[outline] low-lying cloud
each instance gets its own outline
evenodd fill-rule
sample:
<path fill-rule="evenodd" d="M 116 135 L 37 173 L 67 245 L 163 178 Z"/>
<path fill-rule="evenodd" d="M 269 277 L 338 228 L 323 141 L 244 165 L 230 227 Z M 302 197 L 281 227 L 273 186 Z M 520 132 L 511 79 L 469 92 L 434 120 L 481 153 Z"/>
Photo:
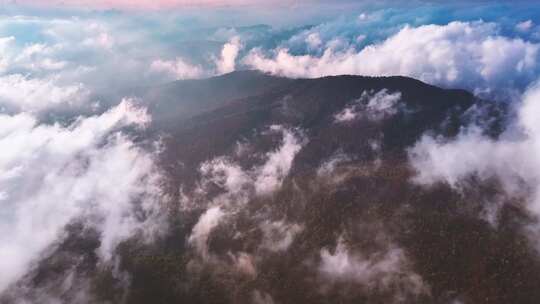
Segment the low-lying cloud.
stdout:
<path fill-rule="evenodd" d="M 371 290 L 379 292 L 383 292 L 391 290 L 395 297 L 395 302 L 402 302 L 407 296 L 417 296 L 423 294 L 429 293 L 429 289 L 418 274 L 412 271 L 410 263 L 404 251 L 396 245 L 391 244 L 387 244 L 383 250 L 367 255 L 361 252 L 354 252 L 348 248 L 343 238 L 340 238 L 335 248 L 331 251 L 327 249 L 321 249 L 320 254 L 319 276 L 324 279 L 332 283 L 351 283 L 367 290 Z"/>
<path fill-rule="evenodd" d="M 120 129 L 124 127 L 144 127 L 149 118 L 145 111 L 136 107 L 127 99 L 122 103 L 99 116 L 82 117 L 66 127 L 56 124 L 41 124 L 30 114 L 0 115 L 0 145 L 3 151 L 0 157 L 0 200 L 2 207 L 0 226 L 0 273 L 0 292 L 28 271 L 43 251 L 63 237 L 63 228 L 72 221 L 81 220 L 89 227 L 94 228 L 100 233 L 101 244 L 97 252 L 104 262 L 110 260 L 118 243 L 138 232 L 144 237 L 158 231 L 159 225 L 154 225 L 152 221 L 159 215 L 159 177 L 151 154 L 140 148 Z"/>
<path fill-rule="evenodd" d="M 526 200 L 526 209 L 536 217 L 540 219 L 540 160 L 539 156 L 540 138 L 540 126 L 538 119 L 540 112 L 540 86 L 537 82 L 525 92 L 518 107 L 516 120 L 511 123 L 507 130 L 496 139 L 486 136 L 481 128 L 474 125 L 465 128 L 453 139 L 449 139 L 425 135 L 409 150 L 410 161 L 417 174 L 414 178 L 415 183 L 428 186 L 441 182 L 446 183 L 458 190 L 468 186 L 469 177 L 473 176 L 481 181 L 487 181 L 495 177 L 500 183 L 504 192 L 510 197 Z"/>
<path fill-rule="evenodd" d="M 150 70 L 153 72 L 162 73 L 166 73 L 170 77 L 176 80 L 189 79 L 196 79 L 204 77 L 205 73 L 202 67 L 197 65 L 193 65 L 187 62 L 183 59 L 178 57 L 174 60 L 164 60 L 158 59 L 153 61 L 150 66 Z"/>
<path fill-rule="evenodd" d="M 345 108 L 334 116 L 336 123 L 343 123 L 353 121 L 362 117 L 375 121 L 394 115 L 398 112 L 398 103 L 401 98 L 401 92 L 389 93 L 387 89 L 384 89 L 376 93 L 370 92 L 363 92 L 360 98 L 355 100 Z"/>
<path fill-rule="evenodd" d="M 278 125 L 274 125 L 269 128 L 269 132 L 280 133 L 282 137 L 282 141 L 277 149 L 266 153 L 264 163 L 247 170 L 227 157 L 221 157 L 205 162 L 201 166 L 202 179 L 199 186 L 195 191 L 194 196 L 186 196 L 183 202 L 191 208 L 190 201 L 195 200 L 206 200 L 211 186 L 218 186 L 222 192 L 206 203 L 208 207 L 200 217 L 189 238 L 189 242 L 193 244 L 198 253 L 206 260 L 210 257 L 207 245 L 208 238 L 213 229 L 217 227 L 223 219 L 229 215 L 233 215 L 238 212 L 253 198 L 257 196 L 267 196 L 278 190 L 289 173 L 295 157 L 301 149 L 305 141 L 300 131 L 291 129 Z M 280 221 L 266 221 L 259 226 L 265 237 L 262 246 L 272 250 L 284 250 L 290 246 L 295 235 L 301 231 L 301 226 Z"/>

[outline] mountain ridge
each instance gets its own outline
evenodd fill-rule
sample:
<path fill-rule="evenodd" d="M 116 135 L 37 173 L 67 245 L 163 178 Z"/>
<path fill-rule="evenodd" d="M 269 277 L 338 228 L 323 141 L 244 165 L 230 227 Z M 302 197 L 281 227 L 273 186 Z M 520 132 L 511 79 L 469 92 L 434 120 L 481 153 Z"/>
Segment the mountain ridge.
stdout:
<path fill-rule="evenodd" d="M 527 213 L 518 202 L 501 207 L 501 216 L 496 230 L 481 217 L 486 199 L 501 194 L 496 183 L 484 185 L 472 178 L 471 187 L 458 191 L 445 184 L 423 187 L 411 181 L 416 174 L 409 162 L 408 149 L 427 133 L 453 138 L 471 121 L 470 111 L 487 108 L 488 117 L 472 117 L 476 120 L 501 121 L 506 112 L 497 112 L 498 104 L 479 99 L 467 91 L 438 88 L 408 77 L 333 76 L 314 79 L 286 79 L 244 70 L 208 79 L 176 82 L 165 86 L 170 99 L 147 101 L 152 119 L 149 129 L 139 136 L 145 139 L 159 139 L 160 149 L 156 160 L 162 176 L 162 191 L 167 200 L 166 232 L 151 244 L 144 244 L 134 237 L 118 246 L 118 254 L 121 258 L 114 269 L 102 269 L 96 262 L 95 248 L 99 248 L 99 234 L 75 222 L 66 228 L 68 237 L 26 276 L 38 288 L 50 288 L 49 282 L 56 282 L 72 269 L 80 269 L 72 276 L 91 282 L 93 292 L 100 301 L 135 303 L 254 303 L 256 297 L 270 298 L 275 303 L 327 303 L 344 302 L 449 304 L 456 298 L 475 303 L 527 303 L 528 299 L 540 297 L 540 289 L 535 289 L 535 280 L 540 281 L 540 262 L 536 260 L 515 219 L 527 219 Z M 188 112 L 181 114 L 183 101 L 208 89 L 208 94 L 190 102 Z M 117 271 L 130 274 L 130 284 L 125 286 Z M 75 290 L 61 294 L 68 301 L 77 295 Z M 182 95 L 179 89 L 191 86 L 190 92 Z M 347 267 L 336 267 L 337 262 L 346 263 Z M 361 277 L 362 269 L 370 280 Z M 160 104 L 169 111 L 161 112 Z"/>

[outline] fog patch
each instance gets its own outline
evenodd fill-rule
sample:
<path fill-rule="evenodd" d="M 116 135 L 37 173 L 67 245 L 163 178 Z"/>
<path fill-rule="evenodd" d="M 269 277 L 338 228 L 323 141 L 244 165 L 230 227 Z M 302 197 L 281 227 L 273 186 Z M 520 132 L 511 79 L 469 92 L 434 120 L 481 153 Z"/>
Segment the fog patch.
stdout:
<path fill-rule="evenodd" d="M 418 296 L 424 294 L 429 293 L 429 289 L 424 283 L 422 278 L 411 269 L 410 263 L 403 249 L 393 244 L 388 244 L 381 250 L 370 254 L 366 254 L 358 250 L 354 251 L 348 247 L 343 238 L 339 238 L 336 247 L 332 249 L 323 248 L 320 252 L 320 263 L 318 269 L 320 277 L 329 282 L 336 284 L 351 283 L 360 287 L 367 291 L 389 292 L 394 294 L 395 302 L 401 302 L 410 296 Z"/>
<path fill-rule="evenodd" d="M 269 196 L 280 188 L 284 180 L 288 175 L 295 157 L 301 149 L 305 142 L 302 132 L 279 125 L 272 125 L 267 132 L 281 134 L 282 139 L 278 147 L 264 155 L 264 162 L 249 169 L 245 169 L 230 158 L 222 156 L 203 163 L 200 167 L 201 180 L 192 194 L 184 194 L 180 207 L 188 210 L 194 208 L 206 208 L 194 227 L 188 241 L 193 245 L 203 260 L 212 260 L 212 256 L 208 251 L 208 239 L 213 230 L 220 225 L 225 218 L 230 217 L 234 218 L 248 203 L 250 199 Z M 289 247 L 297 233 L 301 230 L 300 226 L 277 221 L 279 222 L 263 222 L 260 227 L 264 233 L 264 238 L 262 247 L 271 250 L 285 250 Z"/>
<path fill-rule="evenodd" d="M 399 107 L 398 103 L 401 98 L 401 92 L 389 93 L 387 89 L 384 89 L 375 93 L 366 91 L 362 93 L 361 97 L 355 100 L 348 106 L 334 116 L 335 122 L 338 123 L 344 123 L 353 121 L 361 118 L 365 118 L 372 121 L 377 121 L 394 115 L 398 113 Z"/>
<path fill-rule="evenodd" d="M 287 250 L 293 242 L 295 238 L 299 233 L 303 231 L 303 226 L 296 224 L 291 224 L 284 221 L 265 221 L 259 226 L 263 233 L 263 237 L 262 248 L 272 251 L 278 252 Z"/>

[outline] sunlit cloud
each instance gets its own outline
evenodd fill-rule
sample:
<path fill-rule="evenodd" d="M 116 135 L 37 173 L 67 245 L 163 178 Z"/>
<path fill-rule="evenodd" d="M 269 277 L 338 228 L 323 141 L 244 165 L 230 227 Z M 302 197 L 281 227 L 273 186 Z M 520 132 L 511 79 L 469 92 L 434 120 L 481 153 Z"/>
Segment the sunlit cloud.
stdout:
<path fill-rule="evenodd" d="M 158 9 L 178 8 L 187 7 L 220 7 L 269 4 L 267 1 L 259 0 L 154 0 L 83 0 L 68 0 L 70 1 L 54 0 L 50 1 L 46 0 L 20 0 L 16 3 L 23 4 L 41 6 L 60 6 L 83 7 L 103 9 L 149 9 L 153 10 Z M 292 3 L 295 1 L 285 0 L 278 0 L 276 1 L 272 1 L 272 4 L 279 4 Z"/>

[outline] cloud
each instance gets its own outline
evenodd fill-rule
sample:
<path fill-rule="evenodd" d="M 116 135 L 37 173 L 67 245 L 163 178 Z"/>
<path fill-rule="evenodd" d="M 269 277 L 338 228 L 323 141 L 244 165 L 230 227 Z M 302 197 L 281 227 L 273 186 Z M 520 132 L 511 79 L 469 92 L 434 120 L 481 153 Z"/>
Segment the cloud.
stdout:
<path fill-rule="evenodd" d="M 4 73 L 8 68 L 10 64 L 10 58 L 8 55 L 8 51 L 15 38 L 12 36 L 8 37 L 0 37 L 0 73 Z"/>
<path fill-rule="evenodd" d="M 220 58 L 215 60 L 216 65 L 218 74 L 224 74 L 229 73 L 234 71 L 236 66 L 236 61 L 239 52 L 242 47 L 239 36 L 234 36 L 236 37 L 231 38 L 229 42 L 224 45 L 222 49 Z"/>
<path fill-rule="evenodd" d="M 187 62 L 184 58 L 178 57 L 173 61 L 158 59 L 153 61 L 150 65 L 150 71 L 160 73 L 164 73 L 174 80 L 189 79 L 195 79 L 230 73 L 236 70 L 236 61 L 240 51 L 243 46 L 238 36 L 233 36 L 221 49 L 219 57 L 212 56 L 214 68 L 207 67 L 206 69 L 201 65 L 195 65 Z"/>
<path fill-rule="evenodd" d="M 499 35 L 496 24 L 481 22 L 452 22 L 446 25 L 427 25 L 416 27 L 407 26 L 380 43 L 369 45 L 357 52 L 353 47 L 342 51 L 336 51 L 332 48 L 326 48 L 321 56 L 305 55 L 294 55 L 284 48 L 274 49 L 274 55 L 268 56 L 260 49 L 253 49 L 242 61 L 248 66 L 268 73 L 293 77 L 316 77 L 346 74 L 381 76 L 400 75 L 412 77 L 434 84 L 451 87 L 459 87 L 473 89 L 480 91 L 527 86 L 538 74 L 537 62 L 540 48 L 538 44 L 525 41 L 519 38 L 510 38 Z"/>
<path fill-rule="evenodd" d="M 113 37 L 111 37 L 108 33 L 104 32 L 102 32 L 97 35 L 98 36 L 87 38 L 82 42 L 83 45 L 91 47 L 95 47 L 107 49 L 111 49 L 114 45 L 115 42 Z"/>
<path fill-rule="evenodd" d="M 148 20 L 156 20 L 151 18 L 132 18 L 117 16 L 106 18 L 97 14 L 92 16 L 84 15 L 73 17 L 7 16 L 0 21 L 0 36 L 7 35 L 0 40 L 0 76 L 19 74 L 29 79 L 50 79 L 63 86 L 76 86 L 81 83 L 96 95 L 105 97 L 120 91 L 130 90 L 141 85 L 153 85 L 177 79 L 192 78 L 200 78 L 212 75 L 214 66 L 210 55 L 217 51 L 213 49 L 202 49 L 199 61 L 191 58 L 193 52 L 185 51 L 183 55 L 177 52 L 182 43 L 161 39 L 155 31 L 163 35 L 163 28 L 157 29 L 149 25 Z M 166 33 L 180 40 L 185 39 L 177 37 L 182 34 Z M 127 30 L 135 26 L 140 30 L 135 32 Z M 165 60 L 161 58 L 179 58 L 176 60 Z M 168 22 L 158 21 L 165 27 Z M 189 32 L 194 30 L 185 29 Z"/>
<path fill-rule="evenodd" d="M 48 79 L 30 78 L 17 73 L 4 76 L 0 76 L 0 105 L 18 111 L 25 111 L 36 112 L 46 110 L 60 106 L 80 104 L 88 100 L 89 92 L 82 84 L 74 85 L 59 86 L 54 79 Z"/>
<path fill-rule="evenodd" d="M 362 117 L 364 117 L 370 120 L 375 121 L 395 115 L 398 111 L 398 102 L 401 98 L 401 92 L 389 93 L 387 89 L 384 89 L 376 93 L 370 92 L 363 92 L 360 98 L 352 102 L 352 104 L 348 106 L 334 116 L 336 122 L 341 123 L 352 121 Z"/>
<path fill-rule="evenodd" d="M 307 42 L 308 47 L 314 50 L 318 49 L 321 46 L 322 42 L 321 38 L 319 34 L 319 33 L 314 32 L 316 33 L 309 33 L 305 39 L 306 44 Z"/>
<path fill-rule="evenodd" d="M 210 234 L 215 227 L 217 227 L 221 219 L 225 214 L 221 209 L 221 207 L 217 206 L 206 210 L 204 214 L 200 216 L 199 220 L 194 227 L 191 234 L 189 238 L 189 242 L 193 244 L 203 259 L 207 259 L 209 254 L 208 251 L 208 246 L 207 244 Z"/>
<path fill-rule="evenodd" d="M 368 35 L 374 38 L 381 29 L 382 23 L 375 27 L 374 24 L 380 19 L 379 13 L 361 13 L 358 15 L 354 15 L 348 18 L 342 17 L 333 19 L 313 26 L 295 33 L 288 39 L 280 43 L 279 48 L 288 49 L 291 53 L 300 54 L 322 55 L 326 49 L 330 49 L 335 52 L 344 51 L 350 48 L 357 48 L 363 44 Z"/>
<path fill-rule="evenodd" d="M 340 151 L 338 151 L 333 155 L 322 163 L 317 170 L 317 173 L 318 177 L 330 177 L 334 178 L 336 177 L 335 170 L 343 163 L 345 163 L 351 160 L 351 157 L 347 155 Z"/>
<path fill-rule="evenodd" d="M 474 176 L 481 181 L 486 181 L 494 177 L 501 183 L 502 189 L 508 196 L 516 198 L 524 198 L 526 202 L 526 209 L 540 219 L 540 157 L 540 126 L 538 119 L 540 112 L 540 84 L 536 83 L 523 94 L 521 102 L 517 108 L 517 116 L 515 121 L 511 122 L 506 131 L 497 139 L 485 136 L 481 128 L 473 125 L 463 129 L 455 139 L 447 139 L 425 135 L 408 151 L 411 164 L 417 173 L 413 180 L 419 184 L 428 186 L 440 182 L 446 183 L 457 189 L 468 187 L 468 178 Z"/>
<path fill-rule="evenodd" d="M 280 146 L 276 149 L 265 154 L 265 161 L 262 165 L 253 167 L 249 170 L 245 170 L 238 164 L 225 157 L 219 157 L 202 164 L 200 170 L 204 178 L 202 182 L 204 188 L 210 183 L 218 186 L 224 190 L 224 194 L 228 196 L 234 195 L 235 196 L 247 194 L 254 192 L 258 195 L 270 194 L 280 188 L 284 179 L 288 174 L 292 166 L 295 157 L 301 149 L 305 142 L 300 131 L 289 129 L 280 125 L 272 125 L 269 129 L 270 132 L 281 133 L 282 139 Z"/>
<path fill-rule="evenodd" d="M 264 292 L 258 291 L 260 290 L 254 290 L 252 294 L 252 300 L 253 304 L 274 304 L 275 302 L 270 294 Z"/>
<path fill-rule="evenodd" d="M 287 176 L 296 155 L 301 149 L 303 145 L 302 139 L 295 136 L 293 132 L 279 125 L 274 125 L 269 128 L 273 131 L 282 132 L 283 138 L 280 148 L 274 151 L 267 153 L 267 161 L 263 166 L 257 169 L 257 176 L 255 179 L 255 190 L 257 194 L 262 195 L 271 193 L 280 187 L 285 177 Z"/>
<path fill-rule="evenodd" d="M 304 227 L 298 224 L 290 224 L 283 221 L 268 221 L 268 220 L 261 223 L 260 228 L 264 235 L 263 242 L 261 247 L 271 251 L 286 251 L 290 246 L 293 242 L 295 238 L 304 228 Z"/>
<path fill-rule="evenodd" d="M 249 254 L 244 252 L 241 252 L 236 255 L 229 253 L 229 255 L 232 259 L 235 267 L 237 271 L 251 278 L 255 278 L 257 275 L 257 270 L 255 265 L 255 261 L 253 256 Z"/>
<path fill-rule="evenodd" d="M 57 51 L 58 47 L 52 47 L 42 43 L 35 43 L 24 47 L 20 53 L 12 58 L 9 64 L 14 65 L 20 66 L 30 71 L 56 71 L 60 70 L 64 68 L 68 65 L 68 62 L 54 59 L 50 57 Z M 8 54 L 8 51 L 4 49 L 4 54 Z"/>
<path fill-rule="evenodd" d="M 516 30 L 520 32 L 525 32 L 523 33 L 530 31 L 534 26 L 535 25 L 533 21 L 532 20 L 528 20 L 519 23 L 515 25 Z"/>
<path fill-rule="evenodd" d="M 201 66 L 193 65 L 189 64 L 182 58 L 178 57 L 175 61 L 169 61 L 158 59 L 153 61 L 150 66 L 151 71 L 163 73 L 167 74 L 176 80 L 187 79 L 195 79 L 204 77 L 206 74 Z"/>
<path fill-rule="evenodd" d="M 152 155 L 138 147 L 120 130 L 125 126 L 143 127 L 149 119 L 144 110 L 137 108 L 127 99 L 122 103 L 99 116 L 81 117 L 70 125 L 64 127 L 57 124 L 41 124 L 30 114 L 0 115 L 0 145 L 3 151 L 0 156 L 0 184 L 2 209 L 0 219 L 0 273 L 0 291 L 4 290 L 27 271 L 39 258 L 41 253 L 64 237 L 63 228 L 72 221 L 79 220 L 99 231 L 101 244 L 97 252 L 104 262 L 110 260 L 118 243 L 136 233 L 149 236 L 161 228 L 153 220 L 158 214 L 159 190 L 158 186 L 159 175 L 155 167 Z"/>
<path fill-rule="evenodd" d="M 321 261 L 318 270 L 321 277 L 332 282 L 339 283 L 351 283 L 356 284 L 367 290 L 383 292 L 388 291 L 395 293 L 398 301 L 405 295 L 411 295 L 415 296 L 427 293 L 428 289 L 421 277 L 410 269 L 410 263 L 402 249 L 394 245 L 390 245 L 383 250 L 374 253 L 370 255 L 366 255 L 359 252 L 352 252 L 346 245 L 342 237 L 340 238 L 336 247 L 332 252 L 327 249 L 320 250 L 320 257 Z"/>
<path fill-rule="evenodd" d="M 269 128 L 270 132 L 282 133 L 282 141 L 276 150 L 266 153 L 266 159 L 263 164 L 247 170 L 227 157 L 219 157 L 203 163 L 200 168 L 202 179 L 199 186 L 191 196 L 186 196 L 183 202 L 189 204 L 196 200 L 198 208 L 208 206 L 192 230 L 189 240 L 203 259 L 208 260 L 210 256 L 207 246 L 208 238 L 213 229 L 217 227 L 226 215 L 234 215 L 246 205 L 251 198 L 270 195 L 280 188 L 284 179 L 288 175 L 295 157 L 302 147 L 305 140 L 293 130 L 279 125 L 274 125 Z M 262 247 L 272 246 L 273 250 L 286 250 L 296 236 L 302 229 L 299 225 L 282 222 L 273 222 L 269 221 L 261 224 L 260 228 L 265 236 Z M 216 186 L 221 190 L 220 194 L 209 199 L 210 189 Z M 193 208 L 193 205 L 189 205 L 186 209 Z"/>
<path fill-rule="evenodd" d="M 96 0 L 72 0 L 67 3 L 65 1 L 57 0 L 18 0 L 17 3 L 21 4 L 48 7 L 48 6 L 55 7 L 61 6 L 89 8 L 108 9 L 148 10 L 167 9 L 189 7 L 219 7 L 252 5 L 265 4 L 265 1 L 257 0 L 153 0 Z M 273 4 L 281 4 L 292 3 L 292 1 L 286 0 L 278 0 Z"/>

